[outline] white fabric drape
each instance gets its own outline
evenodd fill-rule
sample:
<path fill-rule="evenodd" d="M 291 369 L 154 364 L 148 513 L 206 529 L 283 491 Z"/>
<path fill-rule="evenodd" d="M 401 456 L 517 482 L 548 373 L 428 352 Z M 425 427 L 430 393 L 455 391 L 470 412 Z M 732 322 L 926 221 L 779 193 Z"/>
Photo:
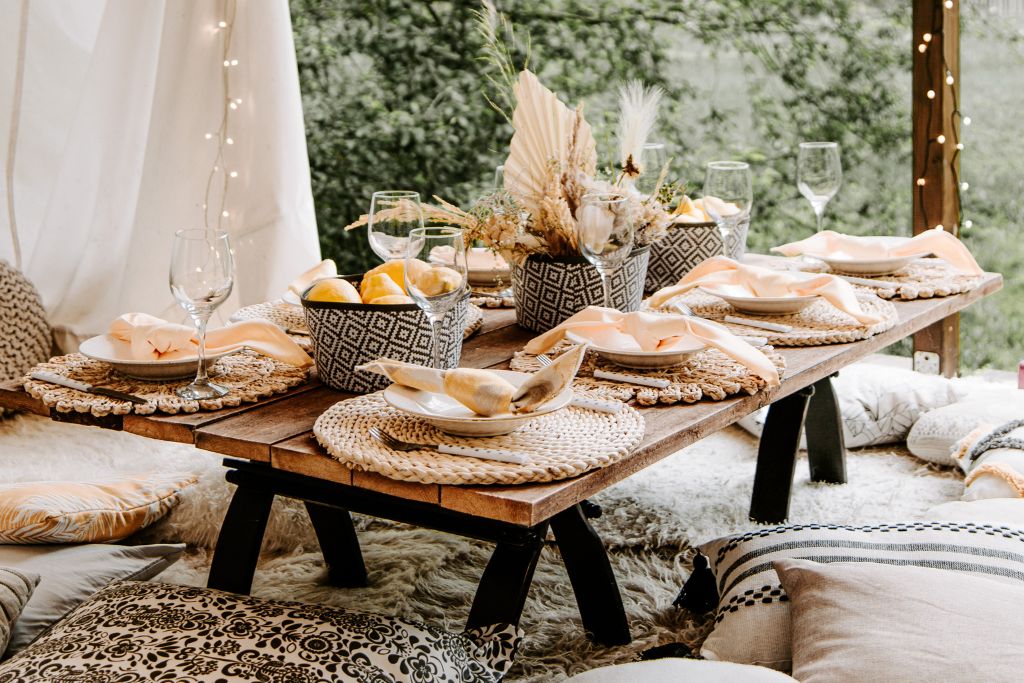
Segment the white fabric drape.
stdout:
<path fill-rule="evenodd" d="M 222 321 L 236 307 L 278 297 L 292 278 L 320 259 L 294 51 L 287 0 L 239 0 L 234 14 L 231 43 L 230 92 L 224 93 L 223 38 L 218 22 L 230 18 L 230 2 L 154 0 L 0 0 L 0 132 L 11 131 L 12 113 L 19 114 L 13 149 L 0 134 L 0 154 L 15 152 L 13 176 L 14 205 L 24 273 L 38 286 L 63 349 L 74 350 L 79 340 L 102 332 L 118 314 L 135 310 L 183 320 L 168 289 L 171 238 L 177 229 L 203 226 L 205 187 L 217 153 L 217 140 L 204 137 L 218 130 L 227 97 L 242 100 L 229 114 L 228 132 L 234 144 L 225 147 L 224 172 L 236 171 L 227 188 L 222 226 L 230 233 L 236 257 L 236 281 L 232 297 L 219 311 Z M 15 96 L 22 5 L 28 8 L 20 103 Z M 0 258 L 13 261 L 13 245 L 8 224 L 0 234 Z M 211 223 L 218 219 L 221 180 L 218 175 L 211 203 Z M 0 192 L 0 220 L 8 223 L 7 191 Z"/>

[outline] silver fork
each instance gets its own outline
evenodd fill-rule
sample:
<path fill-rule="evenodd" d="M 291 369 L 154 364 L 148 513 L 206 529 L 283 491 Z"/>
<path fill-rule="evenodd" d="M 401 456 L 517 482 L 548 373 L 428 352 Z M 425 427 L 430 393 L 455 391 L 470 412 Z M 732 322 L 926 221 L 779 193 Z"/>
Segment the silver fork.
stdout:
<path fill-rule="evenodd" d="M 417 450 L 435 450 L 441 453 L 474 457 L 482 459 L 518 464 L 524 464 L 528 461 L 525 456 L 514 451 L 447 444 L 422 444 L 402 441 L 375 426 L 369 428 L 369 434 L 384 445 L 393 450 L 405 452 Z"/>

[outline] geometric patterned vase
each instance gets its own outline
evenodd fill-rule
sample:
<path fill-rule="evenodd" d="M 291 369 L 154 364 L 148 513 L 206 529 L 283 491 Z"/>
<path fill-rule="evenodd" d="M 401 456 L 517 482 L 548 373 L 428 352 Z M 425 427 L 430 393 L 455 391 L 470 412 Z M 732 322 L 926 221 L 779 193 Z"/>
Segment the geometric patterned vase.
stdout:
<path fill-rule="evenodd" d="M 604 297 L 600 277 L 595 267 L 581 257 L 556 258 L 531 254 L 522 265 L 512 263 L 511 274 L 518 324 L 537 333 L 547 331 L 588 306 L 602 306 Z M 612 307 L 624 312 L 639 311 L 651 248 L 645 246 L 634 250 L 622 265 L 610 277 Z"/>
<path fill-rule="evenodd" d="M 703 224 L 677 224 L 669 227 L 666 235 L 651 245 L 651 253 L 645 285 L 645 291 L 648 295 L 664 287 L 674 285 L 691 270 L 705 260 L 723 253 L 721 236 L 716 225 L 712 222 Z M 749 220 L 745 220 L 738 224 L 730 236 L 727 255 L 736 260 L 740 260 L 745 252 L 746 238 L 749 227 Z"/>
<path fill-rule="evenodd" d="M 366 393 L 386 388 L 392 381 L 379 374 L 354 371 L 355 366 L 381 358 L 385 358 L 428 366 L 431 362 L 431 325 L 422 310 L 415 304 L 383 305 L 310 301 L 303 299 L 302 303 L 313 346 L 313 356 L 319 380 L 331 388 L 359 393 Z M 469 297 L 468 291 L 443 317 L 440 339 L 442 369 L 456 368 L 460 361 Z"/>

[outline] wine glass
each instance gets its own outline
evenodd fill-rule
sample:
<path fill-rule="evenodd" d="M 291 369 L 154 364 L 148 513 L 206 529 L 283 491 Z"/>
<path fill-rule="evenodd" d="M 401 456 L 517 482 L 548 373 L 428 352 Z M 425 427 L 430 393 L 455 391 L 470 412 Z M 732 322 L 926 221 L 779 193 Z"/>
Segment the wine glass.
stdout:
<path fill-rule="evenodd" d="M 450 226 L 415 228 L 409 233 L 404 278 L 406 289 L 409 295 L 424 313 L 430 322 L 432 330 L 431 358 L 433 368 L 441 369 L 441 353 L 440 344 L 441 326 L 444 316 L 464 296 L 467 284 L 466 249 L 462 229 Z M 430 265 L 425 271 L 420 264 L 413 264 L 417 259 Z M 439 260 L 436 254 L 444 254 L 444 258 Z"/>
<path fill-rule="evenodd" d="M 816 217 L 817 232 L 821 232 L 823 217 L 826 206 L 839 190 L 842 179 L 842 170 L 838 143 L 833 142 L 804 142 L 799 144 L 798 163 L 798 190 L 811 204 Z"/>
<path fill-rule="evenodd" d="M 629 199 L 619 193 L 586 193 L 582 198 L 577 220 L 578 240 L 580 252 L 599 272 L 603 290 L 603 306 L 612 309 L 610 278 L 630 254 L 634 242 L 635 224 Z"/>
<path fill-rule="evenodd" d="M 496 191 L 500 191 L 504 190 L 504 164 L 495 166 L 494 180 L 493 183 L 493 189 Z"/>
<path fill-rule="evenodd" d="M 656 142 L 649 142 L 642 147 L 642 172 L 637 182 L 637 188 L 642 194 L 649 195 L 653 193 L 656 188 L 658 180 L 667 160 L 666 147 L 664 143 Z"/>
<path fill-rule="evenodd" d="M 373 193 L 367 225 L 369 243 L 374 252 L 385 261 L 406 258 L 408 238 L 411 230 L 424 227 L 424 223 L 419 194 L 411 191 L 379 191 Z"/>
<path fill-rule="evenodd" d="M 752 205 L 752 180 L 749 163 L 734 161 L 714 161 L 707 164 L 704 187 L 703 207 L 716 224 L 721 235 L 725 253 L 730 253 L 730 244 L 733 234 L 742 223 L 749 218 Z"/>
<path fill-rule="evenodd" d="M 192 229 L 175 232 L 169 280 L 171 290 L 178 303 L 191 317 L 195 326 L 198 340 L 198 364 L 196 376 L 191 384 L 177 389 L 177 394 L 185 399 L 198 400 L 215 398 L 225 395 L 229 390 L 209 381 L 206 366 L 206 327 L 211 314 L 230 294 L 233 284 L 233 257 L 227 233 L 206 229 Z"/>

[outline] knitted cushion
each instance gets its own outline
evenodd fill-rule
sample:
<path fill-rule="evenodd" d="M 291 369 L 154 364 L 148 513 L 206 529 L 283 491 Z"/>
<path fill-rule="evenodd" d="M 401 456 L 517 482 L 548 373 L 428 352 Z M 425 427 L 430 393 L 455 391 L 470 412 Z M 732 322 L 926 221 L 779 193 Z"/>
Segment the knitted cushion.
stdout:
<path fill-rule="evenodd" d="M 20 272 L 4 261 L 0 261 L 0 381 L 6 381 L 20 377 L 34 365 L 50 358 L 51 334 L 40 297 L 36 289 Z"/>

